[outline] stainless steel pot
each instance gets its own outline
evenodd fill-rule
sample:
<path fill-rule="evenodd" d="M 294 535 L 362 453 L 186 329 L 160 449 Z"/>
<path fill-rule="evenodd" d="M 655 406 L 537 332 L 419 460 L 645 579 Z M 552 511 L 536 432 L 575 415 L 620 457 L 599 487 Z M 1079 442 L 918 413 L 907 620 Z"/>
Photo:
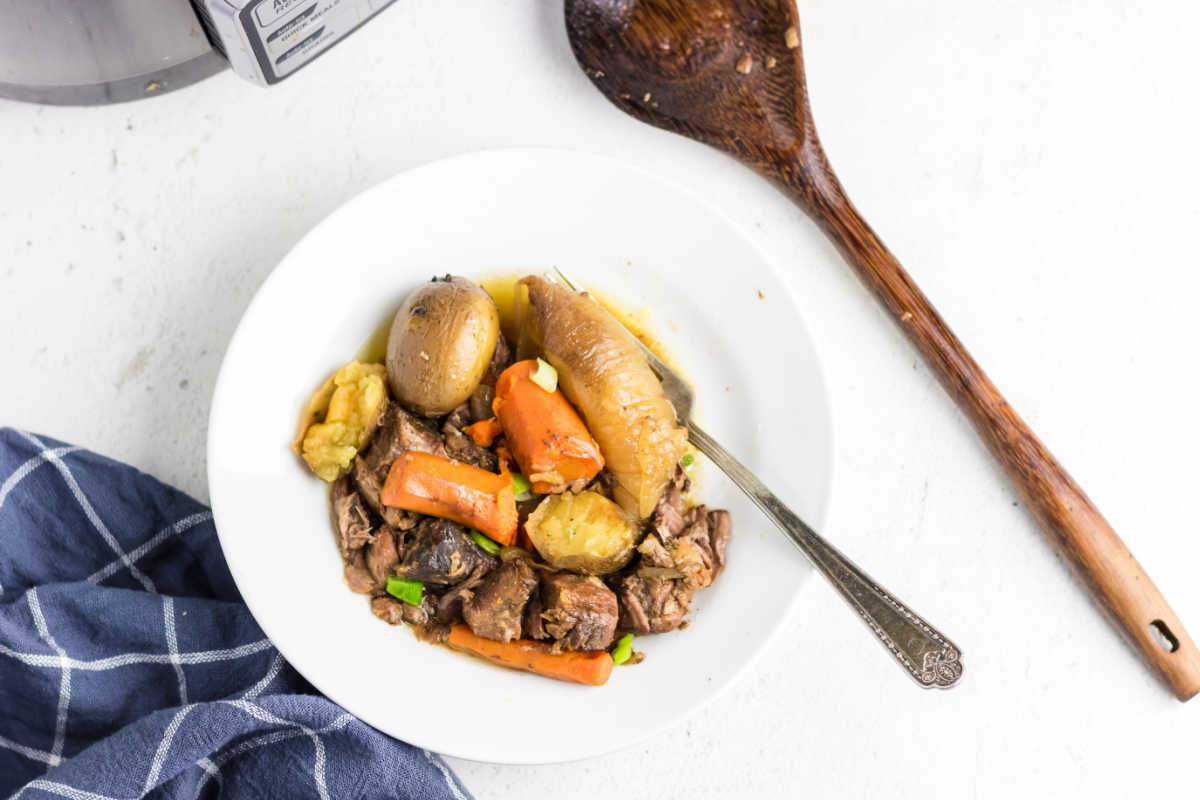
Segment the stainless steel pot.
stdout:
<path fill-rule="evenodd" d="M 156 95 L 191 84 L 228 67 L 252 82 L 267 86 L 288 77 L 390 4 L 393 0 L 0 0 L 0 97 L 50 104 L 95 104 L 124 101 Z"/>

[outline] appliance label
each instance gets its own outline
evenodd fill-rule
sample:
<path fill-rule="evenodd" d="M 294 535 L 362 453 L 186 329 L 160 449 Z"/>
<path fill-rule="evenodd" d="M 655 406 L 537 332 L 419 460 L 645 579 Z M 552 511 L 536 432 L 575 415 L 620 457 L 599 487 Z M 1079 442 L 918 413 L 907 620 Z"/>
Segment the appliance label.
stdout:
<path fill-rule="evenodd" d="M 305 0 L 264 0 L 256 8 L 256 16 L 260 26 L 266 27 L 271 25 L 295 6 L 301 3 Z"/>
<path fill-rule="evenodd" d="M 394 0 L 254 0 L 241 10 L 240 17 L 255 56 L 268 83 L 277 82 L 306 64 L 390 4 Z"/>

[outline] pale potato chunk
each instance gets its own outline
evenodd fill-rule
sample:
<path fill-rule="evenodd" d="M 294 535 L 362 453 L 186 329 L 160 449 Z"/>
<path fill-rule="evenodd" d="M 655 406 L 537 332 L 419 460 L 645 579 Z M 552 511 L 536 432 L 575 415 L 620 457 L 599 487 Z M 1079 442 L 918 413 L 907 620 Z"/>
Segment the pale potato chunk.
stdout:
<path fill-rule="evenodd" d="M 378 364 L 366 364 L 355 361 L 342 366 L 314 395 L 302 421 L 303 432 L 292 445 L 321 479 L 330 483 L 347 472 L 356 454 L 366 445 L 377 426 L 388 401 L 385 366 Z"/>
<path fill-rule="evenodd" d="M 585 491 L 578 494 L 566 493 L 547 496 L 527 519 L 525 530 L 535 548 L 550 565 L 557 568 L 595 575 L 607 574 L 624 566 L 632 555 L 638 531 L 635 517 L 599 493 Z"/>

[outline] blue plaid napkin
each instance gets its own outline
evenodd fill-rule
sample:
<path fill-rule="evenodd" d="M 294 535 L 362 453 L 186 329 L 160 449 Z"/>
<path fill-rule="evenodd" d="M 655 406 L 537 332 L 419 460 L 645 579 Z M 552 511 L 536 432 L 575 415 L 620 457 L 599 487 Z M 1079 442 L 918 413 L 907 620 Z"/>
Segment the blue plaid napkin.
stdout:
<path fill-rule="evenodd" d="M 466 799 L 470 796 L 438 756 L 382 735 L 317 693 L 283 660 L 244 607 L 223 559 L 209 510 L 189 497 L 132 468 L 72 446 L 12 429 L 0 429 L 0 795 L 34 800 L 50 796 L 80 800 L 241 797 Z"/>

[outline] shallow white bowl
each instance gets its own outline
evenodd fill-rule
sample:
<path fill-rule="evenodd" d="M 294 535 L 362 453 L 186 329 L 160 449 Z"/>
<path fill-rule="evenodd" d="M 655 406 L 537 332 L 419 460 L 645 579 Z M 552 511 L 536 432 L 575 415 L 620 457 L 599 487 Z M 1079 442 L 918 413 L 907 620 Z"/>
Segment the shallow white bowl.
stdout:
<path fill-rule="evenodd" d="M 762 477 L 803 516 L 820 527 L 825 519 L 832 478 L 832 420 L 818 356 L 784 284 L 747 239 L 705 204 L 649 175 L 613 160 L 568 151 L 508 150 L 458 156 L 404 173 L 352 200 L 308 233 L 260 288 L 231 341 L 213 397 L 208 444 L 209 483 L 217 528 L 230 569 L 253 615 L 290 663 L 320 690 L 370 725 L 410 743 L 457 757 L 503 763 L 545 763 L 583 758 L 633 744 L 678 721 L 732 682 L 780 627 L 811 570 L 795 550 L 712 465 L 701 465 L 701 494 L 711 506 L 730 508 L 735 522 L 728 567 L 715 586 L 698 593 L 687 630 L 635 640 L 648 657 L 637 667 L 616 669 L 606 687 L 583 687 L 511 671 L 418 642 L 405 627 L 389 627 L 371 614 L 366 600 L 344 587 L 327 511 L 325 487 L 288 450 L 298 414 L 313 389 L 336 367 L 349 359 L 410 290 L 436 273 L 481 277 L 565 268 L 581 284 L 648 314 L 649 324 L 696 386 L 696 420 Z"/>

